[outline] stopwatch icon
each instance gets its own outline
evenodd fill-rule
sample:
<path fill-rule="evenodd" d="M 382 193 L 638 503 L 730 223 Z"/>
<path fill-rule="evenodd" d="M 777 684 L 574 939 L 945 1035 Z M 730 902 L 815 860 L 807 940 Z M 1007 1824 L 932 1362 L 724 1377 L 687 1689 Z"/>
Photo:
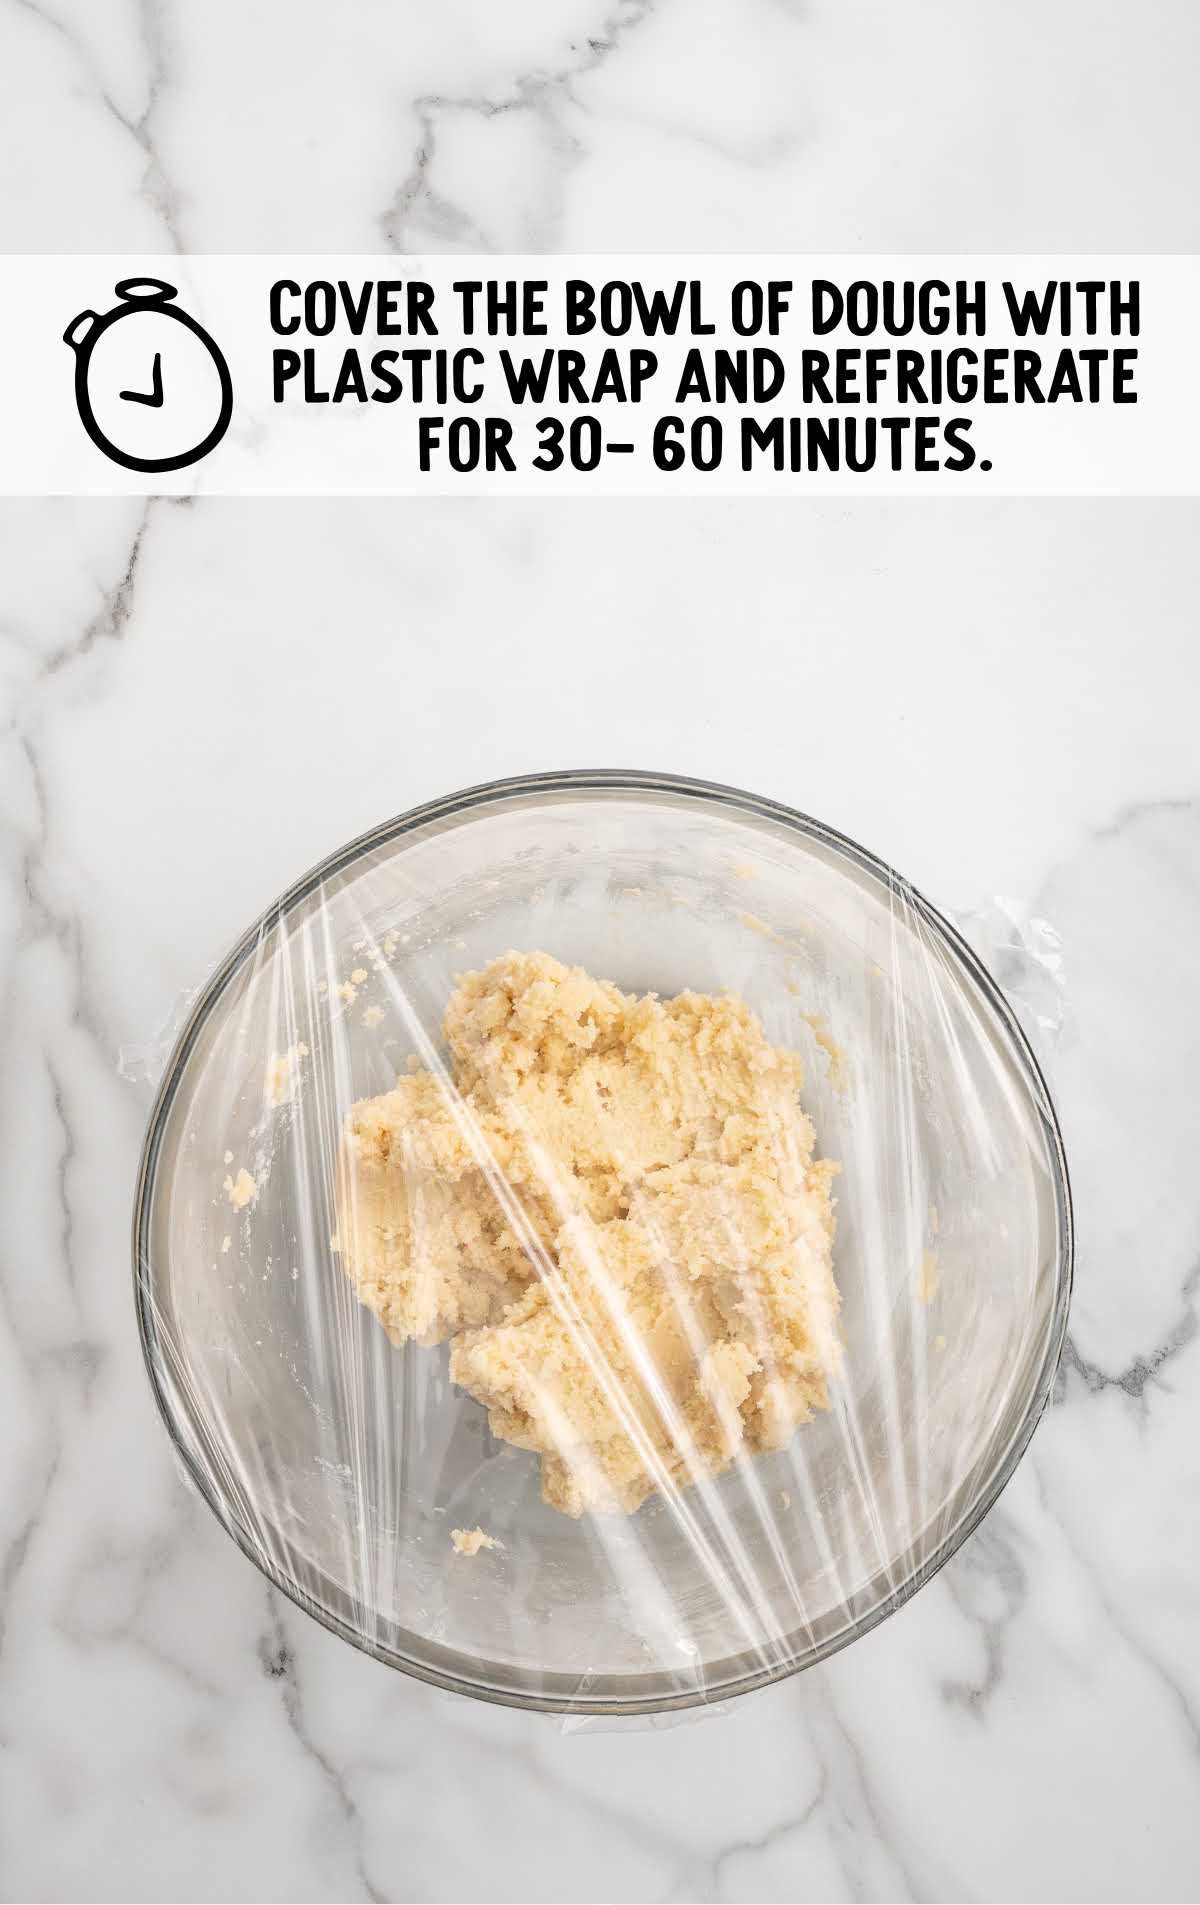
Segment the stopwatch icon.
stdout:
<path fill-rule="evenodd" d="M 128 469 L 156 474 L 186 467 L 209 453 L 224 436 L 232 415 L 232 382 L 224 356 L 208 332 L 176 303 L 177 288 L 163 280 L 125 279 L 114 286 L 119 303 L 102 315 L 87 309 L 71 321 L 63 338 L 75 353 L 75 395 L 80 418 L 90 438 L 107 457 Z"/>

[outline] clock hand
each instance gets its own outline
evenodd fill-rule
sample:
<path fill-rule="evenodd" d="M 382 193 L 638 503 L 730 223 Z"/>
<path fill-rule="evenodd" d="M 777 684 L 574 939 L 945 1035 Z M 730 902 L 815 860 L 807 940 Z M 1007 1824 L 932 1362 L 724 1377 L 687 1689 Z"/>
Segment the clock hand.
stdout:
<path fill-rule="evenodd" d="M 153 361 L 152 388 L 150 394 L 124 390 L 119 393 L 121 399 L 139 403 L 152 407 L 160 407 L 164 401 L 163 394 L 161 368 L 161 354 L 156 352 Z"/>

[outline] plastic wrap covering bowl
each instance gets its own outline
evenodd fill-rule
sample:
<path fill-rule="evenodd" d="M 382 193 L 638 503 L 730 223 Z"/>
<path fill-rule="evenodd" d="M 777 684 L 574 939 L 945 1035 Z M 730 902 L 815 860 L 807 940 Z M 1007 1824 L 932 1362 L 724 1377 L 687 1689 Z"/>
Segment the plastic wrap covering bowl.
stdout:
<path fill-rule="evenodd" d="M 872 1627 L 929 1578 L 973 1529 L 1011 1475 L 1047 1399 L 1064 1331 L 1071 1273 L 1070 1204 L 1062 1148 L 1047 1090 L 1008 1004 L 959 936 L 913 889 L 860 847 L 793 811 L 733 790 L 644 773 L 551 774 L 474 789 L 407 814 L 348 846 L 298 883 L 245 935 L 200 995 L 166 1069 L 146 1140 L 134 1221 L 139 1324 L 157 1402 L 182 1461 L 224 1528 L 274 1583 L 327 1626 L 386 1663 L 475 1697 L 572 1714 L 649 1713 L 720 1700 L 808 1665 Z M 485 1412 L 449 1379 L 446 1346 L 394 1345 L 356 1295 L 335 1250 L 338 1142 L 351 1104 L 389 1089 L 411 1060 L 437 1065 L 443 1012 L 457 977 L 511 949 L 541 949 L 634 993 L 733 992 L 750 1004 L 772 1044 L 799 1052 L 820 1153 L 839 1162 L 835 1263 L 844 1354 L 828 1403 L 776 1453 L 740 1458 L 719 1479 L 656 1491 L 635 1514 L 566 1516 L 542 1501 L 535 1456 L 491 1435 Z M 467 1559 L 453 1550 L 450 1531 L 480 1526 L 499 1544 Z"/>

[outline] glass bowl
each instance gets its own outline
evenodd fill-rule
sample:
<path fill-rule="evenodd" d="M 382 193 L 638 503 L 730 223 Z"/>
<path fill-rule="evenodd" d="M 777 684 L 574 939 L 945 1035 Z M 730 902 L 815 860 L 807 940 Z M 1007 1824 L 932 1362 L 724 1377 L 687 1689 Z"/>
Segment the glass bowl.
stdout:
<path fill-rule="evenodd" d="M 516 1706 L 585 1714 L 653 1713 L 726 1698 L 811 1664 L 879 1623 L 943 1565 L 998 1497 L 1046 1404 L 1064 1334 L 1073 1259 L 1069 1186 L 1056 1117 L 1033 1055 L 1000 991 L 950 924 L 875 856 L 809 818 L 746 793 L 660 774 L 570 771 L 492 784 L 426 805 L 349 844 L 296 884 L 242 939 L 200 994 L 164 1074 L 142 1155 L 134 1226 L 135 1301 L 156 1403 L 190 1477 L 241 1550 L 294 1602 L 372 1656 L 445 1688 Z M 543 949 L 631 991 L 741 993 L 775 1042 L 801 1051 L 820 1154 L 840 1161 L 836 1263 L 846 1361 L 830 1402 L 780 1453 L 742 1461 L 718 1481 L 685 1492 L 686 1513 L 655 1496 L 634 1516 L 565 1518 L 540 1501 L 536 1459 L 492 1437 L 483 1411 L 448 1381 L 446 1350 L 392 1345 L 356 1296 L 332 1248 L 337 1133 L 353 1100 L 389 1089 L 410 1054 L 433 1051 L 454 977 L 510 949 Z M 480 1524 L 503 1545 L 468 1559 L 452 1550 L 450 1530 Z"/>

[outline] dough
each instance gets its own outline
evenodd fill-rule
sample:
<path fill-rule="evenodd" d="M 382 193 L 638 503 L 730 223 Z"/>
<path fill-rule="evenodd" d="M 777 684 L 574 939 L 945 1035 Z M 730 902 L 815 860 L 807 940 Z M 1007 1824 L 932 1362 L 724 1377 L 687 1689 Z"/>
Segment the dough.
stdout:
<path fill-rule="evenodd" d="M 450 1537 L 452 1545 L 457 1552 L 465 1556 L 474 1558 L 482 1550 L 491 1550 L 502 1549 L 504 1544 L 484 1531 L 481 1527 L 476 1526 L 473 1530 L 453 1529 Z"/>
<path fill-rule="evenodd" d="M 632 996 L 540 953 L 511 953 L 459 981 L 445 1012 L 448 1069 L 410 1072 L 390 1092 L 352 1107 L 340 1148 L 338 1248 L 361 1301 L 373 1309 L 393 1342 L 451 1343 L 450 1375 L 487 1409 L 493 1433 L 541 1457 L 544 1500 L 566 1513 L 634 1511 L 656 1489 L 668 1492 L 724 1470 L 741 1453 L 779 1449 L 827 1398 L 827 1380 L 840 1366 L 832 1256 L 834 1163 L 814 1159 L 814 1129 L 799 1105 L 800 1060 L 769 1044 L 755 1015 L 739 998 L 685 993 L 671 1000 Z"/>
<path fill-rule="evenodd" d="M 241 1210 L 254 1199 L 257 1192 L 257 1181 L 253 1175 L 243 1167 L 238 1170 L 236 1178 L 226 1175 L 223 1181 L 223 1188 L 231 1206 L 236 1211 Z"/>

